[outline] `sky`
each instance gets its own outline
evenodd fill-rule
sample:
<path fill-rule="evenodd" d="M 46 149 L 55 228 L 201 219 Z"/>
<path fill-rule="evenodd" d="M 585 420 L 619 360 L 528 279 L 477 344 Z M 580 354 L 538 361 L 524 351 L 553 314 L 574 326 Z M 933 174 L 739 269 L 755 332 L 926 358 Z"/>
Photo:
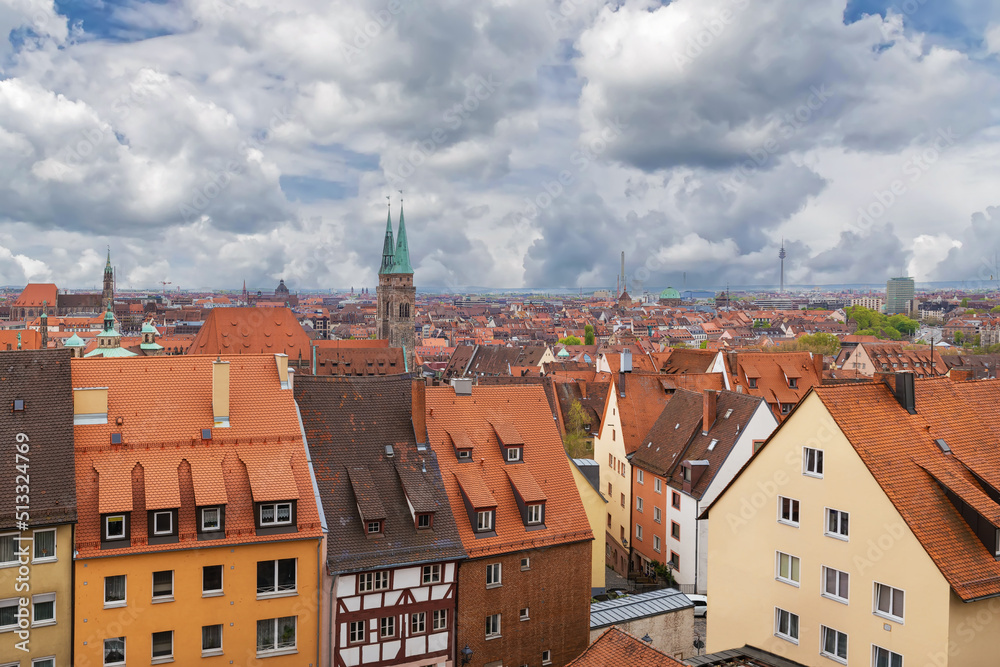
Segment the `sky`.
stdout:
<path fill-rule="evenodd" d="M 72 289 L 98 286 L 109 245 L 121 288 L 226 288 L 274 286 L 282 278 L 292 290 L 375 287 L 389 202 L 395 224 L 403 201 L 415 281 L 420 287 L 615 287 L 623 250 L 629 288 L 776 284 L 782 239 L 787 284 L 876 283 L 905 272 L 920 281 L 961 280 L 974 289 L 996 277 L 1000 230 L 1000 4 L 992 0 L 616 0 L 281 0 L 0 0 L 0 176 L 0 286 L 49 281 Z"/>

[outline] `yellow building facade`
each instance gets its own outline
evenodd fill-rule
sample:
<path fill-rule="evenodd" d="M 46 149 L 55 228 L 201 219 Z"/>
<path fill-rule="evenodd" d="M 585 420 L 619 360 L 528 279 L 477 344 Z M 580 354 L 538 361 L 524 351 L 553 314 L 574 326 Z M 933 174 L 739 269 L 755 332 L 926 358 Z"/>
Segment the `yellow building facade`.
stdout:
<path fill-rule="evenodd" d="M 581 471 L 580 467 L 575 461 L 571 461 L 570 468 L 592 531 L 595 537 L 592 543 L 591 576 L 592 595 L 600 594 L 605 592 L 605 582 L 606 568 L 604 561 L 605 544 L 598 538 L 605 532 L 607 501 Z"/>
<path fill-rule="evenodd" d="M 962 602 L 815 392 L 811 392 L 709 510 L 708 653 L 748 644 L 806 665 L 908 666 L 987 665 L 996 663 L 999 599 Z M 822 451 L 822 466 L 817 475 L 816 460 L 807 450 Z"/>
<path fill-rule="evenodd" d="M 0 538 L 22 537 L 21 543 L 14 542 L 14 561 L 0 564 L 0 599 L 19 608 L 22 600 L 27 602 L 24 614 L 25 626 L 0 631 L 0 665 L 39 666 L 50 667 L 44 660 L 52 659 L 51 666 L 71 664 L 73 617 L 73 524 L 37 526 L 21 532 L 0 530 Z M 54 537 L 54 549 L 50 546 Z"/>
<path fill-rule="evenodd" d="M 159 664 L 152 656 L 154 633 L 172 632 L 172 662 L 183 665 L 251 665 L 300 666 L 317 664 L 318 575 L 318 539 L 299 540 L 86 559 L 76 562 L 77 598 L 75 626 L 77 667 L 104 666 L 104 639 L 125 637 L 124 663 L 130 664 Z M 258 620 L 295 618 L 294 647 L 273 651 L 257 652 Z M 289 559 L 295 560 L 295 590 L 258 594 L 258 565 Z M 172 572 L 172 595 L 154 595 L 153 572 Z M 217 627 L 222 642 L 219 649 L 203 649 L 203 628 Z M 216 587 L 217 578 L 206 584 L 204 569 L 221 566 L 221 589 Z M 113 580 L 124 576 L 124 601 L 119 600 L 121 588 Z"/>

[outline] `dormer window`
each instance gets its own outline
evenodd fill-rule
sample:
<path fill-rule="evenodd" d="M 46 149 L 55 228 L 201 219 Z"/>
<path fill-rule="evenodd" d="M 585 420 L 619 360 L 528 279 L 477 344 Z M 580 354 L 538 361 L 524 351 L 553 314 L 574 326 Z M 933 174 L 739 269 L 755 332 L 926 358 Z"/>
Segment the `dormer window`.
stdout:
<path fill-rule="evenodd" d="M 477 523 L 476 530 L 478 532 L 488 532 L 493 530 L 494 526 L 495 510 L 492 509 L 488 510 L 481 510 L 476 512 Z"/>
<path fill-rule="evenodd" d="M 425 513 L 416 513 L 416 528 L 420 530 L 431 529 L 433 522 L 433 514 L 426 512 Z"/>
<path fill-rule="evenodd" d="M 126 539 L 127 535 L 126 526 L 127 523 L 125 514 L 117 514 L 115 515 L 108 515 L 104 517 L 104 537 L 106 541 L 119 540 Z"/>
<path fill-rule="evenodd" d="M 791 389 L 796 389 L 797 387 L 797 378 L 788 378 L 788 387 Z"/>
<path fill-rule="evenodd" d="M 527 524 L 532 525 L 540 524 L 543 522 L 544 504 L 540 503 L 535 504 L 529 504 L 527 507 L 526 520 Z"/>
<path fill-rule="evenodd" d="M 472 449 L 470 448 L 457 449 L 457 458 L 461 461 L 467 461 L 471 460 L 472 456 Z"/>
<path fill-rule="evenodd" d="M 204 533 L 218 532 L 223 530 L 223 510 L 219 505 L 214 507 L 203 507 L 198 510 L 198 522 L 199 532 Z"/>
<path fill-rule="evenodd" d="M 382 534 L 383 528 L 383 521 L 367 521 L 367 533 L 370 535 L 377 535 Z"/>
<path fill-rule="evenodd" d="M 278 502 L 276 503 L 263 503 L 259 504 L 258 514 L 259 524 L 260 527 L 268 527 L 286 525 L 292 524 L 293 510 L 293 502 Z"/>
<path fill-rule="evenodd" d="M 749 388 L 757 388 L 757 379 L 755 378 L 747 378 L 747 383 Z"/>
<path fill-rule="evenodd" d="M 152 536 L 159 536 L 172 535 L 175 531 L 175 510 L 163 510 L 152 512 L 151 533 Z"/>
<path fill-rule="evenodd" d="M 506 453 L 506 462 L 520 462 L 522 457 L 522 447 L 505 447 Z"/>
<path fill-rule="evenodd" d="M 684 482 L 689 483 L 691 482 L 691 468 L 684 464 L 681 468 L 682 478 Z"/>

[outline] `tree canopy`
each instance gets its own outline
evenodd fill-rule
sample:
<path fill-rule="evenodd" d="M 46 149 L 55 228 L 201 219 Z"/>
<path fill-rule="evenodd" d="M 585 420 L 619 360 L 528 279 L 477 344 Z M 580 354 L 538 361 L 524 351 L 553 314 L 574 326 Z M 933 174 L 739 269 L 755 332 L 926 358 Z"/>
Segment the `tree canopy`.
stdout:
<path fill-rule="evenodd" d="M 565 345 L 581 345 L 582 343 L 578 337 L 574 336 L 567 336 L 558 340 L 559 343 Z"/>
<path fill-rule="evenodd" d="M 595 341 L 595 331 L 593 325 L 587 324 L 584 330 L 585 334 L 585 338 L 584 345 L 593 345 Z"/>
<path fill-rule="evenodd" d="M 856 335 L 872 335 L 881 339 L 900 340 L 906 336 L 912 336 L 918 329 L 919 325 L 917 321 L 900 314 L 888 316 L 861 306 L 852 306 L 845 309 L 848 317 L 859 325 Z"/>

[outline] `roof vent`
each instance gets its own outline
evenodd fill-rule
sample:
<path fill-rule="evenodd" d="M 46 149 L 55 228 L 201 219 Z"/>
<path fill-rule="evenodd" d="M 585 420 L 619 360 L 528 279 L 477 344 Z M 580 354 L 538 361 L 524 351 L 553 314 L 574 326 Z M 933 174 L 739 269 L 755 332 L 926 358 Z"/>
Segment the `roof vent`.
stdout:
<path fill-rule="evenodd" d="M 386 457 L 390 458 L 394 456 L 394 450 L 393 445 L 389 444 L 388 444 L 386 445 L 385 446 L 385 451 Z"/>
<path fill-rule="evenodd" d="M 122 442 L 122 438 L 121 433 L 112 433 L 110 436 L 110 441 L 112 445 L 120 445 Z"/>
<path fill-rule="evenodd" d="M 952 453 L 951 447 L 947 444 L 945 440 L 941 438 L 938 438 L 934 441 L 944 454 L 948 454 Z"/>
<path fill-rule="evenodd" d="M 707 447 L 708 451 L 712 451 L 717 443 L 718 443 L 718 439 L 713 439 Z"/>
<path fill-rule="evenodd" d="M 13 399 L 12 411 L 24 411 L 24 407 L 25 403 L 23 399 Z"/>
<path fill-rule="evenodd" d="M 201 429 L 201 438 L 204 440 L 212 440 L 212 430 L 207 428 L 205 429 Z"/>
<path fill-rule="evenodd" d="M 472 392 L 472 378 L 453 378 L 451 382 L 452 386 L 454 389 L 456 396 L 471 396 Z"/>

